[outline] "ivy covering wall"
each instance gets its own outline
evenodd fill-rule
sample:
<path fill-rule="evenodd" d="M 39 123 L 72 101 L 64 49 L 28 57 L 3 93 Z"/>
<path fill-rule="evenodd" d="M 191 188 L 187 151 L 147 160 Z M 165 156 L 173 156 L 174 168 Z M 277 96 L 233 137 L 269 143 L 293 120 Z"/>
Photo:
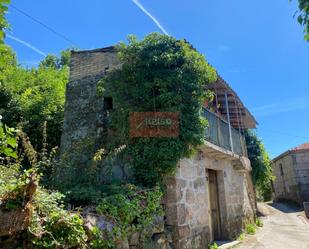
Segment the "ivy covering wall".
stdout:
<path fill-rule="evenodd" d="M 217 79 L 216 71 L 207 62 L 204 56 L 199 53 L 187 42 L 183 40 L 177 40 L 170 36 L 152 33 L 139 42 L 134 36 L 129 36 L 128 43 L 119 43 L 117 49 L 121 67 L 110 72 L 100 82 L 98 86 L 98 93 L 105 96 L 113 96 L 114 109 L 110 117 L 110 127 L 114 132 L 115 136 L 112 144 L 108 146 L 108 151 L 112 152 L 121 146 L 126 157 L 131 163 L 135 180 L 139 184 L 146 186 L 152 186 L 159 182 L 166 175 L 173 173 L 179 160 L 192 154 L 197 146 L 202 143 L 204 136 L 204 130 L 207 122 L 200 114 L 201 108 L 206 99 L 211 97 L 211 93 L 206 90 L 206 86 L 209 82 L 213 82 Z M 133 138 L 129 136 L 129 115 L 133 112 L 179 112 L 179 137 Z"/>

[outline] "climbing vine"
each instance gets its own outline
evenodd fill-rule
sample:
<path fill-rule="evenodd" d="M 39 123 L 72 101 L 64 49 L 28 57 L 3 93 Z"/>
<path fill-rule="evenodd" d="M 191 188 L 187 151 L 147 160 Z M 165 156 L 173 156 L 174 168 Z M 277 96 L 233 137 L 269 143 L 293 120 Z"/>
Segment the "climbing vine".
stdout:
<path fill-rule="evenodd" d="M 113 96 L 114 110 L 110 116 L 110 129 L 114 131 L 114 138 L 108 149 L 112 151 L 121 146 L 125 145 L 123 152 L 131 162 L 135 180 L 143 186 L 152 186 L 159 182 L 162 176 L 173 173 L 179 159 L 192 155 L 196 147 L 203 142 L 204 131 L 207 121 L 201 117 L 200 112 L 204 102 L 211 95 L 205 88 L 207 83 L 216 81 L 216 72 L 206 61 L 203 55 L 199 53 L 187 42 L 183 40 L 177 40 L 170 36 L 152 33 L 139 42 L 133 35 L 128 38 L 128 44 L 121 43 L 116 46 L 121 66 L 110 71 L 98 84 L 98 93 L 104 96 Z M 130 137 L 129 115 L 133 112 L 179 112 L 179 137 L 158 137 L 154 138 L 146 137 Z"/>

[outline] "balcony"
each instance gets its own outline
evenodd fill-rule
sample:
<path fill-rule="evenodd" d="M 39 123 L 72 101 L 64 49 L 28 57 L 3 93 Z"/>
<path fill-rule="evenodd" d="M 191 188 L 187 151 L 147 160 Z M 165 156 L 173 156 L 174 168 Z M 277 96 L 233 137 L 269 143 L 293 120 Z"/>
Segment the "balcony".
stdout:
<path fill-rule="evenodd" d="M 243 156 L 247 157 L 247 151 L 244 137 L 239 131 L 232 127 L 229 127 L 229 124 L 217 115 L 204 108 L 204 116 L 208 121 L 208 126 L 205 132 L 205 140 L 217 146 L 233 153 L 239 156 Z"/>

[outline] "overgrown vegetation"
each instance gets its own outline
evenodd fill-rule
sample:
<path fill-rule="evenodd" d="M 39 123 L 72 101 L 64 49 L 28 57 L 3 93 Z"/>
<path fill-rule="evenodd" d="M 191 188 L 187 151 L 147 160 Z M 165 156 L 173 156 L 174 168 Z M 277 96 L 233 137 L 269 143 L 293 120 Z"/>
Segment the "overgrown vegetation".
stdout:
<path fill-rule="evenodd" d="M 50 55 L 45 58 L 40 64 L 38 68 L 34 68 L 28 69 L 18 65 L 14 52 L 7 46 L 4 45 L 0 51 L 0 113 L 3 117 L 3 122 L 11 127 L 19 127 L 28 135 L 32 143 L 36 149 L 41 149 L 43 136 L 42 135 L 43 125 L 46 120 L 47 124 L 47 143 L 49 148 L 59 146 L 63 120 L 63 116 L 65 95 L 65 87 L 68 80 L 68 67 L 69 51 L 62 52 L 61 58 Z"/>
<path fill-rule="evenodd" d="M 248 158 L 250 159 L 252 170 L 251 172 L 257 195 L 257 199 L 260 201 L 264 201 L 271 200 L 272 196 L 272 182 L 274 178 L 272 171 L 270 160 L 269 156 L 262 142 L 252 130 L 245 130 L 245 136 L 248 152 Z"/>
<path fill-rule="evenodd" d="M 180 157 L 190 155 L 194 149 L 202 140 L 205 121 L 200 119 L 199 110 L 205 98 L 204 84 L 216 79 L 216 72 L 205 62 L 204 58 L 183 41 L 177 41 L 170 37 L 153 34 L 141 42 L 131 39 L 129 45 L 118 45 L 119 54 L 124 66 L 123 71 L 113 72 L 105 80 L 108 91 L 116 93 L 116 89 L 110 86 L 118 73 L 122 77 L 126 77 L 139 67 L 151 63 L 144 73 L 144 77 L 147 71 L 155 68 L 143 87 L 151 92 L 143 97 L 152 96 L 154 89 L 156 93 L 156 110 L 165 111 L 179 111 L 184 118 L 181 122 L 180 139 L 155 139 L 152 143 L 148 138 L 134 141 L 129 139 L 129 143 L 121 143 L 128 138 L 128 134 L 117 137 L 116 143 L 107 148 L 109 153 L 102 155 L 110 157 L 120 145 L 125 145 L 124 155 L 128 156 L 135 168 L 136 183 L 141 186 L 112 184 L 101 188 L 95 161 L 98 155 L 94 155 L 94 161 L 90 160 L 90 167 L 83 179 L 87 178 L 90 185 L 76 177 L 70 178 L 70 187 L 64 181 L 61 189 L 68 196 L 43 188 L 40 181 L 46 186 L 53 186 L 52 173 L 57 171 L 58 162 L 53 160 L 54 151 L 50 148 L 59 144 L 64 100 L 64 89 L 67 78 L 67 63 L 68 53 L 63 53 L 61 58 L 50 56 L 44 59 L 36 69 L 26 69 L 18 65 L 15 55 L 8 46 L 0 52 L 6 59 L 0 65 L 1 73 L 1 95 L 0 110 L 4 121 L 19 130 L 9 128 L 1 123 L 0 130 L 1 150 L 0 183 L 1 215 L 18 215 L 22 222 L 19 226 L 11 227 L 14 231 L 10 236 L 15 238 L 14 242 L 18 246 L 29 248 L 115 248 L 115 242 L 135 232 L 140 232 L 140 240 L 146 243 L 151 235 L 151 228 L 156 217 L 163 215 L 161 204 L 162 192 L 156 185 L 164 175 L 172 173 Z M 109 232 L 103 231 L 95 227 L 90 231 L 86 230 L 82 215 L 77 212 L 68 211 L 64 208 L 63 201 L 68 202 L 75 207 L 94 203 L 97 207 L 96 212 L 110 221 L 114 228 Z M 131 80 L 130 94 L 135 97 L 135 110 L 131 105 L 118 114 L 114 113 L 114 118 L 123 118 L 125 113 L 142 110 L 143 101 L 138 103 L 135 91 L 142 95 L 141 85 L 135 89 Z M 136 157 L 147 143 L 149 148 L 142 158 Z M 128 123 L 121 128 L 114 122 L 111 127 L 116 130 L 123 128 L 128 129 Z M 185 84 L 191 76 L 196 83 Z M 72 164 L 68 164 L 69 170 L 66 174 L 71 175 Z M 179 85 L 174 89 L 172 83 L 177 80 Z M 143 80 L 137 76 L 132 80 L 137 80 L 142 84 Z M 0 243 L 9 243 L 4 236 Z M 157 54 L 152 54 L 152 49 L 157 50 Z M 149 165 L 144 164 L 143 160 L 148 160 Z M 153 187 L 146 190 L 143 185 Z M 150 109 L 150 102 L 144 106 Z M 190 124 L 184 121 L 188 119 L 192 120 Z M 157 146 L 161 148 L 156 155 Z M 161 163 L 152 163 L 159 159 Z M 116 95 L 121 98 L 119 90 Z M 128 63 L 134 59 L 136 63 Z M 164 80 L 165 84 L 157 83 Z M 122 106 L 119 100 L 118 107 Z M 22 145 L 17 150 L 18 144 Z M 142 181 L 143 176 L 147 181 Z M 26 217 L 20 217 L 24 213 Z M 178 104 L 183 101 L 183 105 Z"/>
<path fill-rule="evenodd" d="M 116 111 L 111 114 L 111 123 L 110 127 L 117 135 L 114 143 L 107 150 L 113 151 L 121 146 L 125 146 L 123 152 L 131 162 L 136 183 L 148 186 L 154 186 L 168 174 L 173 173 L 180 158 L 187 157 L 193 153 L 196 146 L 202 143 L 206 121 L 199 113 L 205 100 L 210 94 L 204 89 L 207 83 L 215 81 L 217 76 L 215 70 L 206 62 L 205 58 L 188 43 L 182 40 L 177 40 L 169 36 L 154 33 L 147 36 L 142 41 L 137 41 L 135 37 L 131 36 L 128 44 L 120 43 L 117 47 L 119 57 L 122 67 L 109 72 L 98 87 L 98 92 L 103 95 L 113 96 Z M 133 138 L 129 136 L 129 115 L 133 112 L 148 112 L 180 112 L 179 129 L 179 136 L 175 138 Z"/>

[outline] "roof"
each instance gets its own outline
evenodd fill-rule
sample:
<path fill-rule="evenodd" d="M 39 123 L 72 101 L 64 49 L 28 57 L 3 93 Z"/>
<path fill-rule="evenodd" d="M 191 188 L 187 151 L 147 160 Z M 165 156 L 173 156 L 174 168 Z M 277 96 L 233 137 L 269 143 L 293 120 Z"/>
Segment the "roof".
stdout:
<path fill-rule="evenodd" d="M 272 162 L 274 162 L 287 155 L 293 152 L 298 152 L 305 151 L 309 150 L 309 142 L 302 144 L 296 147 L 292 148 L 288 150 L 276 157 L 277 158 L 272 159 Z"/>
<path fill-rule="evenodd" d="M 225 96 L 225 92 L 227 95 L 228 103 L 230 120 L 233 127 L 238 128 L 256 128 L 257 122 L 253 115 L 251 113 L 246 107 L 242 101 L 237 94 L 224 79 L 220 76 L 218 76 L 218 80 L 215 82 L 208 85 L 207 88 L 211 90 L 215 93 L 217 103 L 219 107 L 218 109 L 221 114 L 227 116 Z"/>
<path fill-rule="evenodd" d="M 309 142 L 305 143 L 291 149 L 291 151 L 296 151 L 305 150 L 309 150 Z"/>
<path fill-rule="evenodd" d="M 116 51 L 115 48 L 115 46 L 109 46 L 107 47 L 94 49 L 86 50 L 71 50 L 71 53 L 89 53 L 104 52 L 112 52 Z"/>

